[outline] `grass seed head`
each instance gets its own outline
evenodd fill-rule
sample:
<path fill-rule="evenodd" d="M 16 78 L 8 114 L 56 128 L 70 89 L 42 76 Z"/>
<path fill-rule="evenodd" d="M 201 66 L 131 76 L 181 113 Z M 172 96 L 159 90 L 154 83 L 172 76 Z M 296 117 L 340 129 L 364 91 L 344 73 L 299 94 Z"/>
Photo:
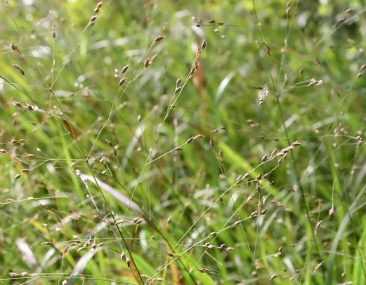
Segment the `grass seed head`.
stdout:
<path fill-rule="evenodd" d="M 166 38 L 162 35 L 157 36 L 154 40 L 155 45 L 156 44 L 164 40 Z"/>
<path fill-rule="evenodd" d="M 126 78 L 124 77 L 120 79 L 119 82 L 119 86 L 121 86 L 125 84 L 126 80 Z"/>
<path fill-rule="evenodd" d="M 130 66 L 127 65 L 123 66 L 121 70 L 121 74 L 124 74 L 128 71 L 129 67 Z"/>

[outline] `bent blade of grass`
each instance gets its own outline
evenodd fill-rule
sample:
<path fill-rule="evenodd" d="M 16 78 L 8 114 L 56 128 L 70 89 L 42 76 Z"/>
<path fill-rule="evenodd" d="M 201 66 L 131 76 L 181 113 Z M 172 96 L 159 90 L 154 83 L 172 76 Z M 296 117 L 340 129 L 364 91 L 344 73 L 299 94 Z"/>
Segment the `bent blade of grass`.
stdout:
<path fill-rule="evenodd" d="M 224 93 L 224 92 L 228 86 L 230 82 L 234 77 L 235 76 L 235 72 L 230 72 L 221 82 L 217 90 L 216 97 L 216 101 L 220 101 Z"/>
<path fill-rule="evenodd" d="M 125 195 L 106 183 L 102 181 L 94 176 L 93 176 L 80 173 L 77 174 L 84 184 L 88 185 L 85 183 L 90 182 L 92 183 L 104 191 L 110 194 L 128 208 L 135 211 L 135 212 L 142 213 L 142 210 L 138 205 Z"/>
<path fill-rule="evenodd" d="M 22 256 L 23 261 L 31 268 L 38 264 L 37 260 L 31 248 L 24 238 L 18 238 L 16 241 L 16 245 Z"/>
<path fill-rule="evenodd" d="M 85 269 L 87 265 L 89 262 L 98 251 L 102 249 L 100 248 L 92 248 L 84 255 L 79 259 L 74 268 L 66 284 L 69 285 L 70 285 L 74 284 L 76 280 Z"/>

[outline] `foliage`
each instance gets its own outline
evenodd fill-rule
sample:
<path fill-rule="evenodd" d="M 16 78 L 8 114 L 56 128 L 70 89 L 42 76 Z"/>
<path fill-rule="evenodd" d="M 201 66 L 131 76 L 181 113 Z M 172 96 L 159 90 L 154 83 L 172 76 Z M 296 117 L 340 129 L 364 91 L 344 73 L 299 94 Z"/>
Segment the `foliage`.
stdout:
<path fill-rule="evenodd" d="M 0 5 L 0 170 L 0 284 L 119 284 L 365 284 L 366 221 L 363 214 L 365 203 L 365 70 L 366 5 L 364 0 L 305 1 L 265 0 L 207 1 L 133 0 L 79 1 L 1 0 Z"/>

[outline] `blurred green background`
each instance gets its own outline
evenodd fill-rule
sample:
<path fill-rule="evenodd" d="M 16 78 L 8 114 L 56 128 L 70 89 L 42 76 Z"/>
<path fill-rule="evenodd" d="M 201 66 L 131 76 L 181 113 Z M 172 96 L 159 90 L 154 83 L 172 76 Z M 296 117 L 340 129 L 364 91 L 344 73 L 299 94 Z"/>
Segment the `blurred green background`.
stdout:
<path fill-rule="evenodd" d="M 0 284 L 361 284 L 366 284 L 366 220 L 364 215 L 366 180 L 365 132 L 366 4 L 363 0 L 324 0 L 314 1 L 259 0 L 201 1 L 166 0 L 46 1 L 34 0 L 0 1 Z"/>

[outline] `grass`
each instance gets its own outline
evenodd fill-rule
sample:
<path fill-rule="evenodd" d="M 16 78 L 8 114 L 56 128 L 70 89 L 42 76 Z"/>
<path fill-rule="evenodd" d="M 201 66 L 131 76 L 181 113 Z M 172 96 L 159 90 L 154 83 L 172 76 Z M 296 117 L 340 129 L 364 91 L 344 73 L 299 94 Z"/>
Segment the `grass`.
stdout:
<path fill-rule="evenodd" d="M 366 284 L 366 221 L 363 214 L 365 204 L 365 59 L 365 4 L 363 0 L 335 1 L 170 1 L 166 0 L 106 1 L 3 1 L 0 6 L 0 173 L 0 284 L 334 284 Z"/>

